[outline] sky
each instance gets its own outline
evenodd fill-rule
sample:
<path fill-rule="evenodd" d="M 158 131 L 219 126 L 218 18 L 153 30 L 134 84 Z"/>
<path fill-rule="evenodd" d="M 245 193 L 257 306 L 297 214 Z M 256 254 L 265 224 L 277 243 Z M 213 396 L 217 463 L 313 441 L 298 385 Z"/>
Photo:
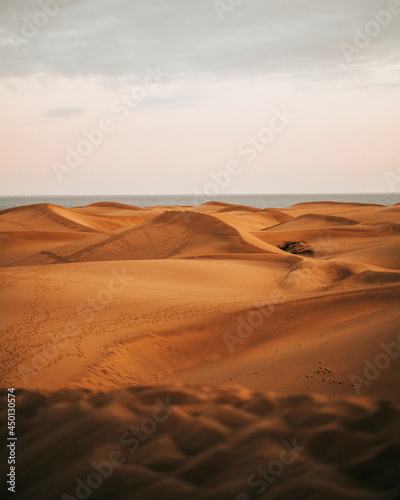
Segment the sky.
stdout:
<path fill-rule="evenodd" d="M 316 193 L 400 192 L 400 0 L 0 0 L 0 195 L 155 194 Z"/>

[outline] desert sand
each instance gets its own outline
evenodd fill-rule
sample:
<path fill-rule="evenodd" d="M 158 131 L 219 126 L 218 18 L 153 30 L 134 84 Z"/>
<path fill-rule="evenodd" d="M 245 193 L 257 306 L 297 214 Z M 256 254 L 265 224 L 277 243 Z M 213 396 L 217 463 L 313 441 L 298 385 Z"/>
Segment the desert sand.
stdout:
<path fill-rule="evenodd" d="M 137 207 L 107 202 L 69 209 L 49 204 L 32 205 L 0 211 L 0 248 L 1 388 L 17 387 L 17 419 L 20 435 L 19 489 L 14 499 L 90 498 L 86 477 L 94 471 L 92 463 L 111 462 L 110 453 L 115 452 L 115 464 L 93 476 L 93 498 L 149 499 L 186 498 L 247 500 L 251 498 L 392 499 L 400 498 L 400 299 L 400 204 L 391 206 L 325 202 L 298 204 L 286 209 L 259 209 L 211 201 L 197 207 Z M 153 429 L 139 437 L 133 454 L 120 438 L 130 427 L 143 425 L 167 396 L 171 403 Z M 302 451 L 291 453 L 285 445 L 297 439 Z M 261 467 L 270 468 L 268 479 L 253 476 Z"/>

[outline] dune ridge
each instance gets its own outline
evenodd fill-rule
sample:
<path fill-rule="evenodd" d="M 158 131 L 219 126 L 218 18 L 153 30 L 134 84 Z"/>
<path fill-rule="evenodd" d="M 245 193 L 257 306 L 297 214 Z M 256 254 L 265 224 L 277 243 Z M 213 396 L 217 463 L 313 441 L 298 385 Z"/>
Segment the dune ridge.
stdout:
<path fill-rule="evenodd" d="M 123 386 L 168 382 L 176 383 L 182 375 L 191 383 L 216 380 L 220 383 L 235 381 L 259 390 L 278 389 L 288 394 L 287 387 L 293 387 L 296 392 L 315 391 L 334 396 L 355 393 L 349 378 L 354 373 L 363 373 L 363 359 L 376 359 L 381 342 L 394 342 L 400 294 L 400 211 L 395 207 L 344 203 L 306 203 L 282 210 L 245 207 L 217 202 L 206 203 L 197 207 L 151 207 L 145 209 L 107 202 L 71 209 L 45 204 L 9 209 L 0 213 L 0 250 L 3 383 L 40 389 L 75 387 L 107 390 Z M 387 397 L 399 402 L 399 395 L 394 389 L 399 377 L 399 363 L 393 362 L 373 384 L 363 387 L 364 395 Z M 322 362 L 338 375 L 337 385 L 316 377 L 311 356 L 319 347 Z M 278 248 L 286 241 L 303 241 L 312 251 L 307 254 L 294 254 Z M 41 362 L 43 367 L 38 371 L 31 367 L 54 345 L 56 337 L 66 341 L 66 348 L 53 349 L 55 357 Z M 345 366 L 340 366 L 343 351 L 350 348 L 353 352 Z M 66 325 L 72 321 L 75 327 L 66 340 Z M 10 354 L 6 345 L 11 341 L 16 345 L 16 353 Z M 292 366 L 292 370 L 278 370 L 282 362 Z M 25 367 L 31 375 L 21 376 Z M 392 321 L 384 322 L 385 313 Z M 268 377 L 270 368 L 275 376 Z"/>
<path fill-rule="evenodd" d="M 399 499 L 400 406 L 400 207 L 345 203 L 306 203 L 283 209 L 260 209 L 210 201 L 197 207 L 136 207 L 107 202 L 69 209 L 45 203 L 0 211 L 0 387 L 17 387 L 19 489 L 14 498 L 34 500 L 92 498 L 238 500 L 263 499 Z M 129 435 L 130 449 L 120 436 L 144 425 L 145 434 Z M 296 456 L 287 455 L 294 442 L 302 448 Z M 156 422 L 155 415 L 168 418 Z"/>

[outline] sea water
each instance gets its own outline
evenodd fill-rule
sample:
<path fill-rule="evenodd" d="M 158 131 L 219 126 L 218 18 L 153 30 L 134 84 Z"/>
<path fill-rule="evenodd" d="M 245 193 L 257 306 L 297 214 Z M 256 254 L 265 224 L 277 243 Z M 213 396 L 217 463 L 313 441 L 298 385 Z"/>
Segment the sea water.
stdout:
<path fill-rule="evenodd" d="M 94 203 L 104 201 L 115 202 L 142 207 L 159 206 L 173 206 L 177 205 L 186 206 L 195 206 L 207 201 L 207 197 L 202 197 L 195 195 L 89 195 L 60 196 L 42 195 L 44 196 L 0 196 L 0 210 L 20 206 L 41 203 L 49 203 L 69 208 L 84 206 Z M 214 195 L 209 197 L 208 201 L 218 201 L 255 207 L 261 209 L 270 207 L 279 208 L 286 208 L 298 203 L 324 201 L 363 203 L 376 204 L 389 206 L 400 202 L 400 193 L 375 193 L 337 194 L 312 194 L 248 194 L 226 195 Z"/>

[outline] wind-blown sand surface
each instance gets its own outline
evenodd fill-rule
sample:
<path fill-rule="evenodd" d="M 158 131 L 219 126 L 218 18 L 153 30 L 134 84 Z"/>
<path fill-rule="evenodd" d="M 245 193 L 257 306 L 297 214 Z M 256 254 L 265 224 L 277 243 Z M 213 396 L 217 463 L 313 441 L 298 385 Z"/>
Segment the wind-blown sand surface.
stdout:
<path fill-rule="evenodd" d="M 141 422 L 161 395 L 171 395 L 172 413 L 140 445 L 136 452 L 94 491 L 93 498 L 201 498 L 208 499 L 289 498 L 400 498 L 399 384 L 400 378 L 400 204 L 390 207 L 332 202 L 298 204 L 286 209 L 259 209 L 216 202 L 194 207 L 163 207 L 141 208 L 106 202 L 70 209 L 44 203 L 0 211 L 0 250 L 1 386 L 21 388 L 17 396 L 17 421 L 19 426 L 20 488 L 17 498 L 61 498 L 64 492 L 77 498 L 75 477 L 85 479 L 92 470 L 91 462 L 108 460 L 110 451 L 126 448 L 117 438 L 126 429 Z M 292 443 L 295 438 L 305 449 L 264 488 L 247 484 L 248 476 L 280 457 L 283 441 Z M 278 248 L 286 242 L 298 242 L 293 253 Z"/>

